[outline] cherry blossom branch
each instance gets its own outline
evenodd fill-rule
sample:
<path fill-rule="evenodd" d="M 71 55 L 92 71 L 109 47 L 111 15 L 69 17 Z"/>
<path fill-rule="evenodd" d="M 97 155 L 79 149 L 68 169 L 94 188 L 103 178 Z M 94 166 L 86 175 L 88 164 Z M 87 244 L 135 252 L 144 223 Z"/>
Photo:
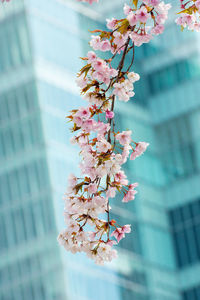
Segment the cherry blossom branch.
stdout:
<path fill-rule="evenodd" d="M 117 69 L 118 71 L 118 75 L 116 81 L 118 81 L 120 74 L 124 64 L 125 58 L 127 51 L 128 46 L 130 41 L 130 37 L 129 36 L 125 44 L 124 45 L 124 49 L 123 54 L 121 60 Z M 109 118 L 109 121 L 110 129 L 108 133 L 108 138 L 107 140 L 110 144 L 111 142 L 111 127 L 112 123 L 114 124 L 114 118 Z M 110 219 L 109 215 L 110 211 L 109 204 L 109 198 L 107 201 L 107 216 L 108 214 L 107 221 L 109 225 L 110 223 Z M 113 112 L 114 110 L 115 97 L 113 94 L 112 101 L 111 110 L 109 111 Z M 107 180 L 106 178 L 107 186 L 107 191 L 109 187 L 110 177 L 111 176 L 107 175 Z M 109 241 L 110 226 L 108 226 L 108 230 L 107 237 L 108 235 L 107 241 Z M 114 138 L 114 146 L 115 144 L 115 136 Z M 114 131 L 114 126 L 113 127 L 113 133 Z M 121 48 L 122 47 L 118 48 L 121 49 Z M 113 56 L 112 59 L 114 58 Z"/>
<path fill-rule="evenodd" d="M 80 147 L 81 161 L 80 168 L 83 178 L 71 174 L 69 178 L 69 185 L 65 199 L 65 220 L 67 228 L 62 231 L 58 237 L 59 243 L 73 253 L 84 252 L 97 263 L 102 264 L 106 261 L 110 261 L 118 254 L 112 247 L 124 237 L 126 233 L 130 233 L 131 229 L 129 224 L 119 226 L 117 220 L 110 220 L 110 199 L 115 198 L 117 192 L 122 193 L 122 202 L 128 202 L 135 199 L 137 183 L 129 184 L 122 167 L 129 157 L 133 160 L 144 152 L 149 144 L 132 140 L 130 131 L 115 132 L 115 116 L 114 109 L 116 101 L 128 102 L 134 95 L 134 83 L 140 79 L 139 75 L 129 70 L 133 67 L 135 53 L 134 48 L 150 41 L 156 35 L 161 34 L 164 28 L 163 24 L 167 18 L 167 13 L 170 6 L 156 0 L 144 0 L 139 6 L 135 1 L 132 7 L 124 5 L 125 18 L 108 20 L 107 25 L 108 31 L 97 30 L 93 31 L 90 46 L 96 51 L 111 52 L 110 59 L 102 59 L 93 51 L 89 51 L 86 57 L 81 58 L 86 63 L 78 74 L 77 83 L 81 90 L 81 93 L 88 102 L 88 106 L 73 110 L 68 117 L 73 124 L 72 131 L 77 134 L 71 139 L 72 144 L 76 144 Z M 132 48 L 132 57 L 127 69 L 123 70 L 126 58 Z M 117 56 L 120 56 L 119 63 L 116 69 L 112 67 L 113 62 Z M 148 21 L 148 31 L 146 25 Z M 86 1 L 91 3 L 95 1 Z M 130 42 L 134 43 L 129 46 Z"/>
<path fill-rule="evenodd" d="M 79 146 L 81 158 L 80 171 L 83 176 L 70 175 L 68 188 L 64 198 L 65 206 L 64 212 L 66 227 L 58 236 L 59 243 L 73 253 L 84 252 L 98 264 L 110 261 L 117 256 L 117 252 L 113 248 L 126 234 L 131 232 L 130 224 L 120 225 L 114 220 L 110 220 L 110 199 L 115 198 L 117 192 L 122 193 L 122 202 L 126 203 L 135 199 L 137 183 L 129 184 L 125 173 L 121 167 L 129 159 L 134 160 L 145 152 L 149 144 L 144 142 L 137 142 L 132 139 L 130 130 L 115 133 L 115 116 L 114 109 L 116 101 L 128 102 L 134 95 L 134 84 L 141 78 L 138 74 L 130 71 L 134 63 L 135 53 L 135 48 L 151 41 L 153 37 L 162 33 L 164 29 L 164 24 L 167 18 L 170 5 L 158 0 L 131 0 L 131 6 L 124 5 L 125 18 L 118 20 L 114 18 L 107 21 L 108 31 L 94 30 L 90 43 L 94 51 L 90 51 L 81 59 L 86 62 L 78 74 L 77 83 L 81 90 L 81 94 L 88 102 L 88 106 L 72 110 L 68 117 L 73 126 L 71 130 L 75 135 L 70 142 Z M 190 0 L 184 3 L 184 0 L 180 0 L 182 10 L 179 17 L 176 21 L 182 28 L 199 31 L 200 27 L 199 17 L 200 9 L 200 0 Z M 110 52 L 110 59 L 103 59 L 98 57 L 95 51 Z M 124 66 L 127 55 L 132 49 L 132 55 L 129 66 L 123 71 Z M 113 68 L 112 64 L 117 56 L 122 56 L 117 69 Z M 81 2 L 87 2 L 91 4 L 99 0 L 77 0 Z M 0 0 L 5 2 L 10 0 Z M 132 46 L 128 45 L 132 42 Z"/>
<path fill-rule="evenodd" d="M 188 28 L 190 30 L 199 32 L 200 30 L 200 0 L 191 0 L 187 1 L 183 0 L 180 0 L 180 3 L 181 11 L 177 13 L 180 15 L 176 20 L 177 25 L 180 25 L 183 32 L 184 28 Z M 100 2 L 97 0 L 77 0 L 80 2 L 86 2 L 90 4 L 91 4 L 94 2 Z M 132 2 L 137 4 L 137 0 L 133 0 Z M 152 4 L 153 2 L 153 0 L 152 0 Z M 8 1 L 10 0 L 6 0 Z"/>
<path fill-rule="evenodd" d="M 133 44 L 133 49 L 132 47 L 133 50 L 132 59 L 130 64 L 127 70 L 126 71 L 127 74 L 130 70 L 133 64 L 135 56 L 135 52 L 134 43 Z"/>
<path fill-rule="evenodd" d="M 176 23 L 181 26 L 181 30 L 182 30 L 187 27 L 188 29 L 193 31 L 194 30 L 198 32 L 200 31 L 200 0 L 190 0 L 186 2 L 184 1 L 186 0 L 180 0 L 180 4 L 181 10 L 178 14 L 181 15 L 176 19 Z"/>

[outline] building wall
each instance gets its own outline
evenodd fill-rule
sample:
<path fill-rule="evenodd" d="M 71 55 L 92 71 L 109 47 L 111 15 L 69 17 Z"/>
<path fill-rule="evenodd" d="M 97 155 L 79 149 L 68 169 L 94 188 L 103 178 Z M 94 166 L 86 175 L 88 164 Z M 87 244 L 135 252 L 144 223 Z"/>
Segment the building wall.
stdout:
<path fill-rule="evenodd" d="M 152 123 L 146 110 L 137 106 L 130 106 L 125 109 L 121 105 L 118 109 L 118 122 L 121 128 L 131 128 L 135 133 L 135 138 L 149 141 L 153 145 L 151 152 L 126 168 L 130 176 L 141 183 L 140 191 L 137 203 L 130 208 L 119 203 L 113 204 L 113 214 L 117 214 L 122 222 L 127 222 L 125 216 L 129 215 L 128 221 L 133 224 L 134 238 L 131 236 L 122 243 L 122 248 L 119 260 L 108 268 L 98 268 L 78 254 L 75 258 L 64 252 L 63 259 L 66 264 L 67 281 L 71 288 L 68 292 L 70 297 L 74 297 L 82 299 L 105 298 L 109 295 L 116 294 L 118 298 L 129 299 L 133 298 L 138 299 L 179 299 L 175 292 L 176 284 L 173 279 L 175 263 L 172 251 L 172 241 L 169 231 L 169 224 L 162 204 L 161 188 L 165 182 L 165 176 L 163 172 L 156 145 L 156 140 L 152 128 Z M 29 2 L 28 12 L 34 50 L 34 57 L 38 91 L 46 142 L 51 181 L 54 193 L 55 207 L 58 213 L 57 223 L 60 228 L 63 222 L 60 217 L 62 208 L 61 197 L 63 193 L 67 175 L 72 170 L 76 172 L 74 161 L 78 158 L 76 150 L 66 143 L 70 136 L 67 130 L 67 125 L 64 118 L 67 111 L 74 107 L 85 104 L 78 96 L 78 91 L 74 84 L 75 74 L 80 66 L 75 56 L 84 56 L 88 48 L 87 42 L 89 37 L 85 32 L 89 29 L 103 26 L 100 14 L 98 22 L 92 18 L 91 10 L 86 9 L 81 13 L 76 13 L 80 6 L 72 6 L 72 1 L 52 2 L 53 9 L 38 1 Z M 88 289 L 88 282 L 94 282 L 100 282 L 102 289 L 97 296 L 95 287 Z M 66 23 L 66 14 L 70 16 L 71 23 Z M 95 277 L 91 279 L 91 274 L 94 274 L 95 269 Z M 48 11 L 41 10 L 46 6 Z M 70 274 L 74 274 L 75 282 Z M 75 288 L 78 283 L 79 289 Z M 65 58 L 60 57 L 66 54 Z M 37 34 L 40 29 L 40 35 Z"/>
<path fill-rule="evenodd" d="M 163 203 L 169 220 L 170 230 L 173 240 L 174 251 L 176 259 L 176 275 L 182 299 L 199 299 L 200 273 L 200 250 L 199 237 L 200 233 L 199 228 L 200 212 L 199 201 L 200 197 L 199 174 L 199 138 L 200 100 L 198 94 L 200 80 L 199 75 L 200 66 L 199 55 L 199 34 L 192 32 L 184 32 L 180 34 L 177 27 L 173 25 L 169 22 L 168 28 L 159 41 L 154 43 L 153 47 L 156 49 L 155 54 L 149 54 L 149 60 L 143 62 L 144 67 L 150 86 L 150 91 L 147 105 L 151 114 L 155 131 L 162 155 L 162 164 L 166 178 L 166 182 L 163 192 Z M 169 36 L 173 37 L 170 41 L 170 45 L 167 41 Z M 154 69 L 151 73 L 151 65 Z"/>
<path fill-rule="evenodd" d="M 65 117 L 69 110 L 78 106 L 85 105 L 74 82 L 75 75 L 82 64 L 77 57 L 84 56 L 88 49 L 89 29 L 102 28 L 106 16 L 118 15 L 121 9 L 122 1 L 116 1 L 115 12 L 108 1 L 103 1 L 102 5 L 90 7 L 68 0 L 28 0 L 24 2 L 13 0 L 5 9 L 1 19 L 0 40 L 4 42 L 0 50 L 0 159 L 3 165 L 0 169 L 1 194 L 0 199 L 0 215 L 3 259 L 0 263 L 1 273 L 7 282 L 0 290 L 1 300 L 9 299 L 21 300 L 23 292 L 28 294 L 30 299 L 44 299 L 97 300 L 101 299 L 128 300 L 198 300 L 199 244 L 199 217 L 197 213 L 199 192 L 198 175 L 199 158 L 198 127 L 199 122 L 198 105 L 198 45 L 196 36 L 189 33 L 179 34 L 178 29 L 169 22 L 165 35 L 157 39 L 150 45 L 136 50 L 135 70 L 141 74 L 141 80 L 136 86 L 136 96 L 128 105 L 117 105 L 118 128 L 128 128 L 132 130 L 135 139 L 150 142 L 151 146 L 144 156 L 126 166 L 127 172 L 131 181 L 140 183 L 139 192 L 134 203 L 122 204 L 120 197 L 112 205 L 113 215 L 118 217 L 121 223 L 132 223 L 133 233 L 121 243 L 118 260 L 105 267 L 97 267 L 82 255 L 72 255 L 61 250 L 56 243 L 56 235 L 64 225 L 62 196 L 65 191 L 68 173 L 77 173 L 78 148 L 69 145 L 70 132 Z M 193 59 L 189 58 L 192 53 L 196 53 Z M 177 45 L 181 47 L 182 51 L 177 51 Z M 13 259 L 14 248 L 16 254 Z M 168 42 L 170 36 L 170 49 Z"/>
<path fill-rule="evenodd" d="M 1 7 L 0 32 L 0 80 L 1 84 L 0 89 L 0 237 L 0 300 L 27 299 L 66 299 L 63 284 L 63 271 L 58 247 L 55 242 L 57 233 L 55 223 L 55 215 L 46 155 L 46 150 L 39 105 L 35 74 L 33 68 L 33 59 L 27 18 L 22 1 L 14 1 L 8 9 Z"/>

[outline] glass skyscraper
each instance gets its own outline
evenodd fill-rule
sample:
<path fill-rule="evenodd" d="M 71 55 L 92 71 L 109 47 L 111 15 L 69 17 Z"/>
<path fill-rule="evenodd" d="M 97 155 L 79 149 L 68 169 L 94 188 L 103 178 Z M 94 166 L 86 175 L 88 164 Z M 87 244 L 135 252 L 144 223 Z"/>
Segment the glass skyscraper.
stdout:
<path fill-rule="evenodd" d="M 56 238 L 58 232 L 64 225 L 62 196 L 65 190 L 68 174 L 77 172 L 78 149 L 69 144 L 70 135 L 65 117 L 70 109 L 85 105 L 74 82 L 75 75 L 81 66 L 80 58 L 88 51 L 89 29 L 103 28 L 106 17 L 119 16 L 124 1 L 101 0 L 98 5 L 82 5 L 74 0 L 13 0 L 9 3 L 0 4 L 0 215 L 0 300 L 188 300 L 200 300 L 200 141 L 200 99 L 199 95 L 200 79 L 200 71 L 199 34 L 191 32 L 181 32 L 170 17 L 164 34 L 136 50 L 135 71 L 141 74 L 141 80 L 135 85 L 136 95 L 128 104 L 118 104 L 116 114 L 119 129 L 132 129 L 134 139 L 149 142 L 150 146 L 145 155 L 133 162 L 127 163 L 126 168 L 130 181 L 140 183 L 136 201 L 122 205 L 120 197 L 112 202 L 112 213 L 124 224 L 132 224 L 132 233 L 119 243 L 119 259 L 104 267 L 97 267 L 83 255 L 72 255 L 64 251 L 57 245 Z"/>

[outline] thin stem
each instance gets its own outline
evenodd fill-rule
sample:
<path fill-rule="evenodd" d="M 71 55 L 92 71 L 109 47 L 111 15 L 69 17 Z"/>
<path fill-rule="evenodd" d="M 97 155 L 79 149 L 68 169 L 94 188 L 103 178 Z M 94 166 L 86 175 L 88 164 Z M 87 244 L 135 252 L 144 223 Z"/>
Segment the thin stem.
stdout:
<path fill-rule="evenodd" d="M 131 62 L 126 72 L 127 73 L 128 73 L 133 64 L 135 56 L 134 42 L 133 44 L 133 53 Z"/>
<path fill-rule="evenodd" d="M 123 68 L 127 51 L 130 40 L 130 38 L 129 36 L 126 42 L 125 47 L 126 48 L 124 48 L 122 57 L 117 69 L 118 71 L 118 76 L 117 74 L 116 83 L 119 80 L 121 72 Z M 107 218 L 108 226 L 107 237 L 107 241 L 109 240 L 110 226 L 110 215 L 109 204 L 109 200 L 108 198 L 107 207 Z M 108 124 L 109 122 L 110 128 L 110 129 L 108 133 L 107 141 L 110 143 L 111 143 L 111 129 L 112 119 L 109 119 Z M 113 95 L 112 98 L 111 111 L 114 111 L 115 97 L 115 95 Z M 109 184 L 110 180 L 110 176 L 108 174 L 107 177 L 106 181 L 107 187 L 106 189 L 108 189 Z M 114 121 L 113 119 L 113 123 L 114 125 Z"/>

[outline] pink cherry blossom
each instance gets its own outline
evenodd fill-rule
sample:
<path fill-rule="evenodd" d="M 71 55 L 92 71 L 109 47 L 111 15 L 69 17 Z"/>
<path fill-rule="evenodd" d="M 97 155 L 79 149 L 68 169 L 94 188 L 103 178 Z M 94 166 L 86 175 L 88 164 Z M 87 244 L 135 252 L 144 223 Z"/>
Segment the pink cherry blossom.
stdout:
<path fill-rule="evenodd" d="M 132 131 L 124 131 L 116 135 L 116 140 L 118 140 L 121 145 L 125 145 L 130 143 L 131 141 L 131 135 Z"/>
<path fill-rule="evenodd" d="M 116 239 L 119 244 L 119 242 L 120 240 L 125 237 L 124 231 L 123 233 L 121 228 L 117 228 L 116 230 L 112 232 L 111 236 L 114 236 Z"/>
<path fill-rule="evenodd" d="M 128 157 L 129 157 L 130 149 L 131 151 L 131 146 L 128 144 L 127 143 L 124 147 L 122 154 L 122 163 L 125 163 L 126 162 Z"/>
<path fill-rule="evenodd" d="M 98 36 L 92 36 L 92 38 L 90 42 L 90 46 L 95 50 L 99 50 L 101 46 L 101 38 Z"/>
<path fill-rule="evenodd" d="M 126 37 L 124 37 L 121 33 L 116 31 L 116 32 L 113 33 L 114 38 L 114 42 L 117 46 L 117 48 L 118 48 L 122 47 L 125 43 L 126 39 Z"/>
<path fill-rule="evenodd" d="M 114 116 L 114 112 L 112 111 L 107 110 L 106 113 L 106 118 L 108 119 L 112 119 Z"/>
<path fill-rule="evenodd" d="M 107 28 L 109 29 L 113 29 L 111 30 L 115 29 L 115 28 L 117 24 L 117 20 L 114 18 L 110 19 L 112 20 L 108 19 L 106 20 L 107 22 Z"/>
<path fill-rule="evenodd" d="M 107 141 L 104 137 L 100 136 L 98 139 L 98 142 L 96 144 L 97 150 L 100 152 L 104 152 L 104 153 L 111 149 L 111 144 L 108 142 Z"/>
<path fill-rule="evenodd" d="M 131 160 L 133 160 L 137 157 L 141 156 L 146 150 L 149 145 L 149 143 L 144 142 L 141 142 L 137 143 L 137 144 L 133 152 L 130 157 Z"/>
<path fill-rule="evenodd" d="M 84 121 L 82 125 L 82 129 L 86 131 L 87 132 L 89 132 L 93 130 L 95 125 L 95 121 L 93 119 L 89 119 L 85 121 Z"/>
<path fill-rule="evenodd" d="M 96 56 L 95 52 L 91 51 L 89 51 L 87 55 L 88 59 L 88 62 L 91 63 L 96 60 L 97 56 Z"/>
<path fill-rule="evenodd" d="M 128 183 L 127 177 L 126 176 L 124 172 L 123 171 L 119 171 L 119 172 L 115 174 L 115 180 L 118 184 L 119 185 L 124 186 L 122 185 L 127 185 Z"/>
<path fill-rule="evenodd" d="M 81 117 L 80 116 L 76 116 L 76 114 L 73 118 L 74 123 L 78 126 L 81 127 L 83 123 L 83 121 Z"/>
<path fill-rule="evenodd" d="M 87 79 L 84 75 L 83 73 L 82 75 L 77 78 L 76 81 L 77 85 L 81 88 L 84 88 L 87 84 L 88 83 Z"/>
<path fill-rule="evenodd" d="M 116 238 L 118 243 L 119 243 L 120 240 L 125 237 L 125 233 L 130 233 L 131 231 L 131 225 L 125 225 L 120 228 L 116 228 L 112 233 L 111 236 L 114 236 Z"/>
<path fill-rule="evenodd" d="M 122 226 L 122 228 L 121 228 L 123 233 L 130 233 L 131 231 L 131 225 L 129 224 Z"/>
<path fill-rule="evenodd" d="M 161 34 L 164 30 L 164 26 L 161 24 L 156 25 L 153 29 L 152 27 L 151 34 L 157 35 Z"/>
<path fill-rule="evenodd" d="M 152 39 L 152 35 L 147 33 L 145 34 L 141 33 L 137 33 L 133 32 L 130 35 L 130 36 L 136 47 L 137 45 L 138 47 L 142 45 L 143 43 L 147 43 Z"/>
<path fill-rule="evenodd" d="M 130 97 L 133 97 L 135 93 L 132 91 L 133 87 L 132 85 L 131 88 L 126 85 L 127 81 L 126 83 L 125 81 L 120 83 L 116 83 L 112 86 L 114 87 L 113 94 L 118 97 L 119 100 L 122 101 L 126 102 L 130 100 Z"/>
<path fill-rule="evenodd" d="M 110 240 L 106 243 L 109 245 L 112 247 L 112 246 L 117 244 L 117 242 L 113 240 Z"/>
<path fill-rule="evenodd" d="M 74 174 L 70 174 L 68 178 L 68 182 L 71 187 L 74 187 L 77 183 L 77 178 Z"/>
<path fill-rule="evenodd" d="M 159 4 L 159 0 L 143 0 L 143 2 L 149 6 L 157 6 Z"/>
<path fill-rule="evenodd" d="M 105 66 L 106 68 L 106 64 L 104 60 L 99 58 L 97 58 L 97 59 L 93 61 L 92 66 L 93 67 L 95 71 L 104 72 Z"/>
<path fill-rule="evenodd" d="M 100 1 L 98 0 L 78 0 L 76 1 L 88 3 L 91 4 L 95 3 L 94 2 L 98 3 Z"/>
<path fill-rule="evenodd" d="M 146 7 L 142 6 L 139 10 L 136 11 L 136 13 L 138 21 L 143 22 L 141 23 L 146 23 L 148 19 L 150 16 L 148 12 L 147 11 Z"/>
<path fill-rule="evenodd" d="M 139 74 L 138 74 L 134 72 L 129 72 L 127 76 L 131 83 L 132 82 L 133 83 L 139 80 L 140 78 Z"/>
<path fill-rule="evenodd" d="M 97 184 L 96 183 L 93 183 L 89 184 L 88 188 L 87 188 L 89 193 L 92 194 L 96 193 L 97 191 Z"/>
<path fill-rule="evenodd" d="M 138 186 L 138 183 L 136 183 L 129 185 L 129 187 L 128 192 L 127 192 L 122 200 L 122 202 L 128 202 L 135 199 L 135 194 L 138 192 L 134 189 Z"/>
<path fill-rule="evenodd" d="M 111 50 L 111 46 L 109 41 L 107 40 L 103 40 L 101 43 L 99 51 L 100 50 L 104 52 Z"/>
<path fill-rule="evenodd" d="M 114 187 L 109 187 L 106 193 L 106 196 L 109 198 L 114 198 L 116 194 L 116 188 Z"/>
<path fill-rule="evenodd" d="M 123 10 L 125 15 L 127 15 L 132 11 L 131 7 L 126 4 L 125 3 Z"/>
<path fill-rule="evenodd" d="M 176 19 L 176 23 L 179 25 L 180 25 L 185 28 L 188 27 L 189 30 L 194 30 L 194 26 L 198 23 L 196 23 L 196 18 L 194 14 L 193 15 L 187 14 L 185 14 L 181 16 Z"/>
<path fill-rule="evenodd" d="M 88 107 L 87 108 L 83 107 L 79 108 L 80 109 L 76 112 L 75 116 L 85 119 L 88 119 L 91 115 L 91 114 Z"/>
<path fill-rule="evenodd" d="M 197 9 L 200 10 L 200 0 L 198 0 L 194 2 Z"/>
<path fill-rule="evenodd" d="M 136 14 L 132 11 L 128 14 L 127 19 L 128 20 L 130 25 L 132 26 L 136 25 L 139 19 L 138 20 L 138 15 Z"/>
<path fill-rule="evenodd" d="M 101 135 L 105 135 L 104 134 L 109 131 L 110 127 L 110 126 L 111 125 L 107 124 L 104 123 L 100 121 L 96 123 L 95 126 L 95 131 L 99 131 L 97 132 Z"/>

